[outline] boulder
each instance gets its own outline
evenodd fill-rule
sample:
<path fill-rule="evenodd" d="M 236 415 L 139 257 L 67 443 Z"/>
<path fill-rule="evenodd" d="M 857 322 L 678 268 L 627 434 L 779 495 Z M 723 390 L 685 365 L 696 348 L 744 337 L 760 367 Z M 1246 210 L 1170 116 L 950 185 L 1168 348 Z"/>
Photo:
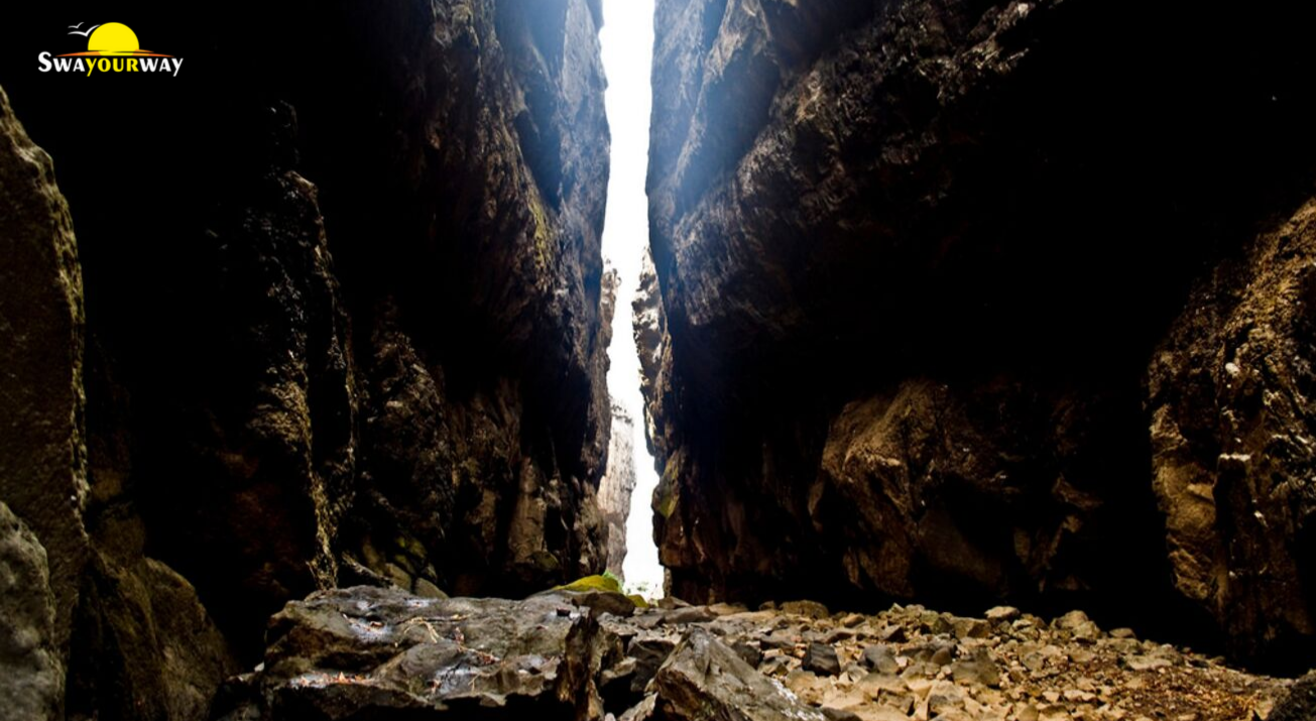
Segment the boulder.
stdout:
<path fill-rule="evenodd" d="M 804 670 L 811 671 L 818 674 L 832 676 L 839 674 L 841 668 L 835 647 L 822 643 L 812 642 L 806 649 L 802 667 Z"/>
<path fill-rule="evenodd" d="M 824 721 L 825 715 L 817 710 L 804 705 L 792 694 L 779 684 L 762 675 L 710 633 L 694 627 L 655 676 L 653 687 L 657 694 L 656 709 L 653 718 L 669 721 L 697 721 L 710 718 L 721 718 L 739 721 Z"/>
<path fill-rule="evenodd" d="M 896 674 L 900 669 L 895 657 L 895 653 L 890 646 L 879 644 L 866 647 L 863 652 L 861 659 L 865 666 L 881 674 Z"/>
<path fill-rule="evenodd" d="M 524 601 L 422 598 L 393 589 L 358 587 L 317 593 L 303 601 L 291 603 L 271 620 L 268 649 L 261 670 L 240 682 L 241 690 L 229 692 L 229 707 L 217 709 L 222 718 L 279 721 L 284 719 L 357 717 L 409 719 L 422 712 L 460 714 L 502 714 L 508 718 L 521 716 L 568 721 L 598 720 L 603 712 L 595 681 L 608 642 L 590 612 L 554 596 L 539 596 Z"/>

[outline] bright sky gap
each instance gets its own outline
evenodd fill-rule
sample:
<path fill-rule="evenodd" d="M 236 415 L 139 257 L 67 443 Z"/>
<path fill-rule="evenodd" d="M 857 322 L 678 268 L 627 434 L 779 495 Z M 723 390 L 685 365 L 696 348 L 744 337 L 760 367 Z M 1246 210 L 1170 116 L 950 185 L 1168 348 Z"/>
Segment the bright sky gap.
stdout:
<path fill-rule="evenodd" d="M 634 443 L 637 480 L 627 524 L 628 551 L 623 570 L 629 589 L 645 588 L 647 595 L 661 596 L 663 576 L 652 534 L 651 499 L 658 477 L 645 443 L 639 364 L 633 336 L 631 300 L 637 289 L 642 259 L 648 243 L 648 217 L 645 179 L 647 168 L 651 98 L 650 75 L 652 63 L 654 0 L 604 0 L 604 25 L 601 35 L 603 61 L 609 84 L 606 95 L 606 107 L 611 130 L 611 170 L 602 253 L 621 276 L 610 353 L 611 365 L 607 381 L 612 396 L 631 412 L 636 421 Z"/>

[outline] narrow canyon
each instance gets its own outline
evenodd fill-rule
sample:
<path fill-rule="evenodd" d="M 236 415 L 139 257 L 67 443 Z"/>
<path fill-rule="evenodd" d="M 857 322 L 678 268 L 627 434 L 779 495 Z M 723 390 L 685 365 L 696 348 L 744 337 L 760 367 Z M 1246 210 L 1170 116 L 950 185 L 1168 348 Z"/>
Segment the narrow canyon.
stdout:
<path fill-rule="evenodd" d="M 1316 714 L 1316 520 L 1316 61 L 1309 48 L 1316 7 L 1279 1 L 1222 7 L 1177 0 L 1129 6 L 1095 0 L 408 0 L 80 4 L 0 10 L 13 37 L 0 51 L 0 721 L 647 721 L 1297 721 Z M 173 73 L 132 72 L 130 62 L 165 57 Z"/>

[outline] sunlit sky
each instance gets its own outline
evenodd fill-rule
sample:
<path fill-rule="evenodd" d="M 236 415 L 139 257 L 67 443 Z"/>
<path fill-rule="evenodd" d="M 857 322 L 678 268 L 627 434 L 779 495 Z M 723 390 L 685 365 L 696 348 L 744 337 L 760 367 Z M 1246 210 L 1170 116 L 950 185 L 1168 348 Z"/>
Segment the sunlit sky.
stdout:
<path fill-rule="evenodd" d="M 662 571 L 652 537 L 651 499 L 658 477 L 645 447 L 639 363 L 633 337 L 631 300 L 636 292 L 643 254 L 648 242 L 647 202 L 645 188 L 651 100 L 650 75 L 653 39 L 654 0 L 604 0 L 604 25 L 601 34 L 603 60 L 609 83 L 605 101 L 612 135 L 611 168 L 603 246 L 604 256 L 621 276 L 607 384 L 614 399 L 628 409 L 636 420 L 634 441 L 637 478 L 627 529 L 628 553 L 622 570 L 629 588 L 647 584 L 650 594 L 661 595 Z"/>

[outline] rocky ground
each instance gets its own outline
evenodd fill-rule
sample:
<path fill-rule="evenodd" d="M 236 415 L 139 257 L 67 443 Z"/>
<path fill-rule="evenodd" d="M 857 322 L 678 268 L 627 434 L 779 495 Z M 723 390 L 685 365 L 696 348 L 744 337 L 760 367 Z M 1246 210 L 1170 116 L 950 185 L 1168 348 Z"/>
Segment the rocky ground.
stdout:
<path fill-rule="evenodd" d="M 1137 638 L 1128 629 L 1103 630 L 1079 611 L 1049 621 L 1004 606 L 972 619 L 899 604 L 876 616 L 834 613 L 814 602 L 791 602 L 754 611 L 731 605 L 691 606 L 666 600 L 660 608 L 634 609 L 618 594 L 549 592 L 523 601 L 419 598 L 395 590 L 359 588 L 324 592 L 290 605 L 271 622 L 267 655 L 257 670 L 233 681 L 222 696 L 216 717 L 229 721 L 317 718 L 511 718 L 641 720 L 797 721 L 1004 720 L 1250 721 L 1275 717 L 1291 682 L 1235 671 L 1219 659 Z"/>

